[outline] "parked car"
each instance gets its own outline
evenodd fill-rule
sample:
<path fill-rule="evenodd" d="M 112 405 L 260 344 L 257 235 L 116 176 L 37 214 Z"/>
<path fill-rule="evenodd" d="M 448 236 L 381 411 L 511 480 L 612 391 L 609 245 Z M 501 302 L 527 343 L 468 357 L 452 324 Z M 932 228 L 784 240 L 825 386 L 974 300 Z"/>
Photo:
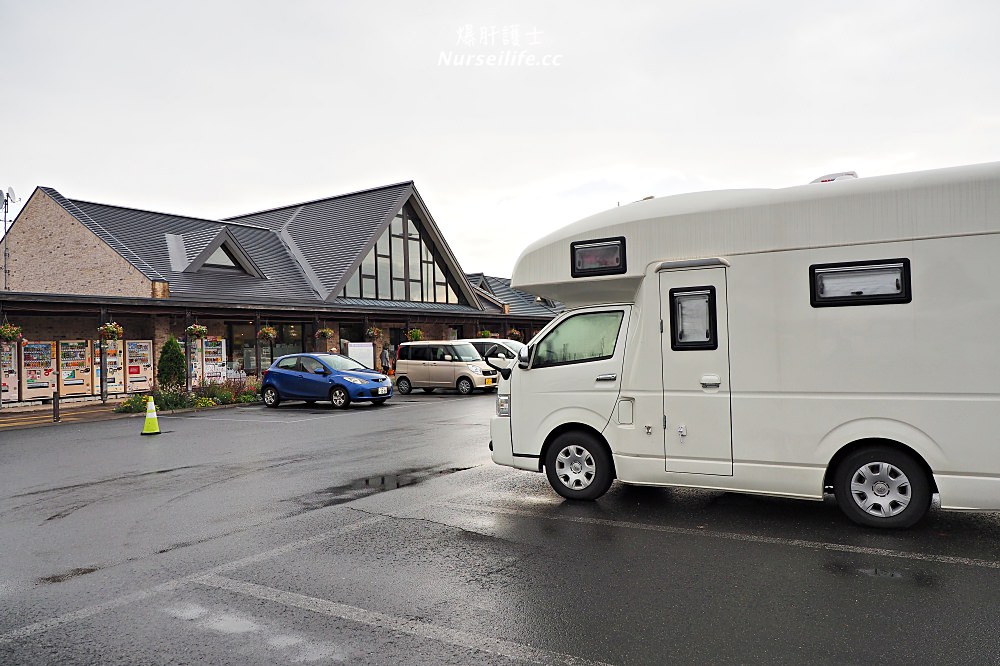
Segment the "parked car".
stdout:
<path fill-rule="evenodd" d="M 478 338 L 460 341 L 470 343 L 480 354 L 483 359 L 487 360 L 487 352 L 493 347 L 497 348 L 489 358 L 491 362 L 502 367 L 511 365 L 516 359 L 521 348 L 525 346 L 522 342 L 509 339 L 487 338 Z"/>
<path fill-rule="evenodd" d="M 406 395 L 414 388 L 420 388 L 429 394 L 436 388 L 457 389 L 462 395 L 467 395 L 478 389 L 489 392 L 495 390 L 497 385 L 497 372 L 486 364 L 476 349 L 469 342 L 451 341 L 438 341 L 405 342 L 400 344 L 397 353 L 395 370 L 397 391 Z"/>
<path fill-rule="evenodd" d="M 386 375 L 365 366 L 352 358 L 340 354 L 316 353 L 312 354 L 293 354 L 280 357 L 266 370 L 262 378 L 262 393 L 264 404 L 269 407 L 277 407 L 283 400 L 303 400 L 308 403 L 328 400 L 337 408 L 347 408 L 352 402 L 369 401 L 376 405 L 383 405 L 393 394 L 392 382 Z"/>

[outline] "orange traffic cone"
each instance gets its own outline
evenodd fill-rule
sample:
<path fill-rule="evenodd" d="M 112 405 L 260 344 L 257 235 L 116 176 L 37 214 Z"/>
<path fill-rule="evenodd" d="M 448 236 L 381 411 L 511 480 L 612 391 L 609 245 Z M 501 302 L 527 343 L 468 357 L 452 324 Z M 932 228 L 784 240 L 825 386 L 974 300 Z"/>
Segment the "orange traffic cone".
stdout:
<path fill-rule="evenodd" d="M 144 427 L 141 435 L 156 435 L 160 434 L 154 400 L 152 396 L 149 396 L 148 399 Z"/>

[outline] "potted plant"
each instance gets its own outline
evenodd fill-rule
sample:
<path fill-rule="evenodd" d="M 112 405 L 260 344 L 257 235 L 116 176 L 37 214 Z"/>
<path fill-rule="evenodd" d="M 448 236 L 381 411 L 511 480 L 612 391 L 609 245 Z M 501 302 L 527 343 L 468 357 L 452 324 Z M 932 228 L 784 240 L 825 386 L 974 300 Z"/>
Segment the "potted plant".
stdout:
<path fill-rule="evenodd" d="M 523 340 L 523 335 L 517 328 L 511 328 L 508 334 L 508 338 L 515 341 L 522 342 Z"/>
<path fill-rule="evenodd" d="M 185 329 L 185 333 L 188 338 L 196 340 L 205 338 L 208 334 L 208 330 L 207 326 L 196 324 L 192 324 Z"/>
<path fill-rule="evenodd" d="M 424 335 L 422 330 L 418 328 L 413 328 L 406 331 L 406 338 L 410 341 L 419 341 L 423 339 Z"/>
<path fill-rule="evenodd" d="M 366 331 L 366 336 L 370 339 L 375 340 L 381 337 L 382 330 L 375 326 L 370 326 Z"/>
<path fill-rule="evenodd" d="M 22 330 L 21 327 L 11 324 L 5 321 L 3 324 L 0 324 L 0 341 L 12 343 L 23 340 Z"/>
<path fill-rule="evenodd" d="M 320 340 L 326 340 L 330 339 L 334 337 L 335 333 L 334 329 L 330 328 L 319 328 L 314 334 L 315 339 Z"/>
<path fill-rule="evenodd" d="M 490 330 L 484 329 L 485 330 L 480 330 L 478 333 L 478 337 L 484 338 L 488 338 L 492 337 L 492 333 Z"/>
<path fill-rule="evenodd" d="M 98 327 L 98 332 L 100 340 L 119 340 L 123 335 L 123 327 L 116 322 L 112 321 L 104 324 Z"/>
<path fill-rule="evenodd" d="M 278 333 L 276 328 L 272 326 L 264 326 L 260 328 L 257 336 L 259 340 L 266 342 L 273 342 L 278 338 Z"/>

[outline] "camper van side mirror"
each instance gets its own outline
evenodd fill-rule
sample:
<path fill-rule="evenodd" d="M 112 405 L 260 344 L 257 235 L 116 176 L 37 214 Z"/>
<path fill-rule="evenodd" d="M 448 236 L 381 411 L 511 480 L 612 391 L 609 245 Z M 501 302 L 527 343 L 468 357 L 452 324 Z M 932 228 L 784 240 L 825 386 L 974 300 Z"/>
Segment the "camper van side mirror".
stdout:
<path fill-rule="evenodd" d="M 529 369 L 529 365 L 531 349 L 529 346 L 524 346 L 519 350 L 518 357 L 518 367 L 525 370 Z"/>
<path fill-rule="evenodd" d="M 509 379 L 511 372 L 511 368 L 504 366 L 498 366 L 492 362 L 491 358 L 495 358 L 495 353 L 497 349 L 497 345 L 493 345 L 483 354 L 484 361 L 488 366 L 496 370 L 505 380 Z M 500 356 L 502 359 L 502 354 Z"/>

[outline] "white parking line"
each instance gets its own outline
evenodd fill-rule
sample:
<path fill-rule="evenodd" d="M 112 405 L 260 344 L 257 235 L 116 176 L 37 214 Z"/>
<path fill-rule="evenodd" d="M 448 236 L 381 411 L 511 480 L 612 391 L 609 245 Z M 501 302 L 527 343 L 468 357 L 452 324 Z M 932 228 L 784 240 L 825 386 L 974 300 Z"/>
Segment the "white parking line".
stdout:
<path fill-rule="evenodd" d="M 741 533 L 716 531 L 582 517 L 556 516 L 546 515 L 531 511 L 479 505 L 442 502 L 438 506 L 496 514 L 575 523 L 596 525 L 682 535 L 714 538 L 754 543 L 787 546 L 791 547 L 879 556 L 990 569 L 1000 569 L 1000 561 L 911 552 L 833 543 L 771 537 Z"/>
<path fill-rule="evenodd" d="M 598 666 L 604 663 L 535 648 L 525 645 L 481 634 L 452 629 L 426 622 L 404 618 L 255 584 L 209 574 L 193 581 L 209 587 L 222 589 L 260 600 L 275 602 L 289 607 L 302 609 L 328 616 L 465 648 L 473 649 L 527 662 L 543 664 L 561 664 L 581 666 Z"/>

